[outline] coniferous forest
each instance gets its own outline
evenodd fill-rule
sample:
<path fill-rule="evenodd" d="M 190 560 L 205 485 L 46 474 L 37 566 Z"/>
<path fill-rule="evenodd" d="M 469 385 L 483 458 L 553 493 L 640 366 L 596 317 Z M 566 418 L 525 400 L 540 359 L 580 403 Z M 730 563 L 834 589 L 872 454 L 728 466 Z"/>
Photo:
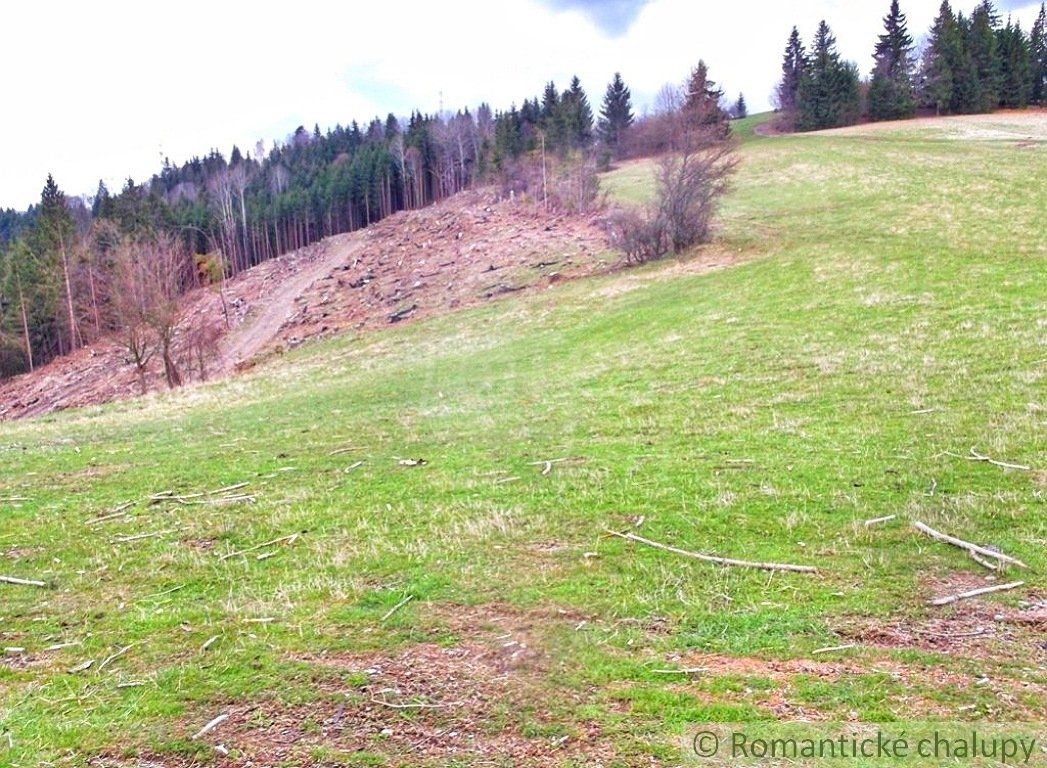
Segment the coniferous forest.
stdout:
<path fill-rule="evenodd" d="M 178 165 L 166 160 L 159 172 L 141 183 L 129 178 L 118 191 L 99 183 L 93 196 L 68 197 L 50 175 L 44 182 L 40 201 L 26 212 L 0 211 L 0 377 L 27 371 L 117 331 L 119 272 L 128 268 L 127 251 L 161 237 L 180 244 L 194 267 L 167 290 L 179 291 L 232 276 L 259 263 L 332 235 L 362 228 L 397 211 L 422 207 L 478 183 L 499 183 L 507 190 L 516 190 L 527 163 L 539 156 L 556 167 L 605 166 L 613 159 L 667 150 L 645 126 L 658 115 L 636 117 L 629 87 L 616 73 L 595 109 L 577 76 L 562 92 L 550 81 L 540 95 L 498 112 L 486 104 L 452 113 L 394 116 L 327 129 L 301 127 L 272 147 L 232 148 L 227 156 L 216 149 Z M 944 1 L 920 51 L 897 0 L 892 1 L 875 39 L 873 70 L 865 81 L 856 65 L 841 58 L 831 27 L 823 20 L 807 47 L 796 27 L 790 33 L 775 94 L 781 127 L 804 131 L 847 125 L 862 120 L 904 119 L 918 113 L 961 114 L 1047 103 L 1047 20 L 1043 6 L 1029 33 L 1008 19 L 1005 23 L 990 0 L 983 0 L 967 16 Z M 718 108 L 701 112 L 716 122 L 748 114 L 744 94 L 726 106 L 701 62 L 682 90 L 683 102 L 716 100 Z"/>

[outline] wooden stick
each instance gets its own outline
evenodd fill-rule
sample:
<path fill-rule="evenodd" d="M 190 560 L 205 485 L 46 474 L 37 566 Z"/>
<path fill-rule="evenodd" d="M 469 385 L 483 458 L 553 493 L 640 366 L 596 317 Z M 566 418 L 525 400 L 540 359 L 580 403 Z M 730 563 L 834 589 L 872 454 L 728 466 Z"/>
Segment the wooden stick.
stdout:
<path fill-rule="evenodd" d="M 27 586 L 44 587 L 46 586 L 45 582 L 36 580 L 23 579 L 9 576 L 0 576 L 0 583 L 5 583 L 15 585 Z"/>
<path fill-rule="evenodd" d="M 912 524 L 917 530 L 934 539 L 960 548 L 972 553 L 995 559 L 1002 562 L 1013 564 L 1021 568 L 1029 568 L 1026 564 L 1021 561 L 997 551 L 991 550 L 935 530 L 921 522 L 917 521 Z"/>
<path fill-rule="evenodd" d="M 864 526 L 868 527 L 889 522 L 897 518 L 897 514 L 893 514 L 885 516 L 871 519 L 864 521 Z"/>
<path fill-rule="evenodd" d="M 847 644 L 836 646 L 820 648 L 812 651 L 812 655 L 817 655 L 840 651 L 852 649 L 858 646 L 852 643 L 853 644 Z"/>
<path fill-rule="evenodd" d="M 119 658 L 129 651 L 132 647 L 131 644 L 120 649 L 116 652 L 105 658 L 99 665 L 96 671 L 100 671 L 113 661 Z"/>
<path fill-rule="evenodd" d="M 435 709 L 456 706 L 458 702 L 452 703 L 426 703 L 422 702 L 414 703 L 395 703 L 387 701 L 375 696 L 371 696 L 371 702 L 395 709 Z"/>
<path fill-rule="evenodd" d="M 1001 563 L 994 563 L 982 558 L 974 552 L 969 552 L 970 557 L 978 564 L 992 571 L 999 571 L 1003 567 Z"/>
<path fill-rule="evenodd" d="M 1031 467 L 1023 465 L 1014 464 L 995 460 L 979 453 L 972 447 L 970 455 L 962 455 L 950 451 L 946 451 L 941 454 L 955 458 L 972 461 L 988 463 L 1002 468 L 1019 470 L 1030 471 Z"/>
<path fill-rule="evenodd" d="M 1019 581 L 1006 584 L 993 586 L 971 590 L 966 592 L 937 599 L 931 601 L 929 605 L 936 606 L 944 606 L 958 601 L 992 593 L 1015 589 L 1025 585 L 1025 581 Z"/>
<path fill-rule="evenodd" d="M 293 534 L 281 537 L 244 549 L 222 555 L 219 559 L 223 561 L 239 555 L 245 554 L 276 544 L 286 542 L 291 545 L 299 536 L 299 533 Z"/>
<path fill-rule="evenodd" d="M 409 595 L 402 600 L 390 609 L 387 613 L 383 615 L 380 621 L 383 623 L 395 614 L 395 613 L 414 599 L 414 595 Z"/>
<path fill-rule="evenodd" d="M 132 500 L 116 507 L 109 513 L 103 516 L 94 518 L 86 522 L 86 525 L 93 526 L 116 518 L 128 516 L 127 510 L 135 504 Z"/>
<path fill-rule="evenodd" d="M 198 740 L 218 726 L 231 716 L 227 713 L 223 713 L 213 719 L 206 724 L 196 733 L 191 738 L 191 740 Z"/>
<path fill-rule="evenodd" d="M 214 635 L 204 642 L 200 648 L 200 652 L 206 652 L 212 644 L 216 642 L 219 638 L 218 635 Z"/>
<path fill-rule="evenodd" d="M 607 529 L 606 533 L 614 536 L 690 558 L 721 565 L 773 571 L 784 571 L 804 573 L 818 573 L 818 569 L 811 566 L 747 561 L 704 554 L 685 550 L 655 542 L 632 533 L 622 533 Z"/>
<path fill-rule="evenodd" d="M 158 537 L 170 533 L 174 532 L 175 529 L 167 529 L 163 530 L 129 536 L 124 536 L 118 537 L 112 540 L 112 543 L 127 543 L 145 539 Z"/>
<path fill-rule="evenodd" d="M 655 674 L 686 674 L 686 675 L 703 673 L 708 672 L 708 668 L 702 667 L 693 667 L 691 668 L 669 669 L 652 669 L 648 672 Z"/>

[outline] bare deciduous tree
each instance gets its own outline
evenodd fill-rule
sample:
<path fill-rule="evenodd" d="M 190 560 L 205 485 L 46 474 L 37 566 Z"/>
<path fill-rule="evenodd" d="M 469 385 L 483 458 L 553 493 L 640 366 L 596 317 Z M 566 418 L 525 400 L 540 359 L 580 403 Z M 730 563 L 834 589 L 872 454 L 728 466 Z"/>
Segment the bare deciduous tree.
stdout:
<path fill-rule="evenodd" d="M 147 390 L 146 374 L 149 362 L 157 354 L 161 359 L 167 384 L 172 388 L 181 385 L 182 379 L 172 349 L 174 333 L 180 312 L 179 308 L 180 298 L 192 281 L 192 262 L 179 242 L 170 236 L 159 235 L 147 240 L 123 240 L 113 252 L 114 271 L 110 298 L 116 320 L 131 360 L 135 364 L 142 392 Z"/>

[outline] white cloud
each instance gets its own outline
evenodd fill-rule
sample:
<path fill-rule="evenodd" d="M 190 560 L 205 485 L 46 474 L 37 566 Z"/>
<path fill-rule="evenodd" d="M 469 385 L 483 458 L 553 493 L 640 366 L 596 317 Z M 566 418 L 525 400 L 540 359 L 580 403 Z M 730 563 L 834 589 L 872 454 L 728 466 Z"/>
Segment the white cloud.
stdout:
<path fill-rule="evenodd" d="M 650 101 L 664 82 L 682 80 L 701 56 L 731 97 L 743 90 L 752 109 L 767 107 L 787 34 L 794 23 L 808 39 L 820 18 L 826 18 L 838 36 L 841 52 L 865 68 L 888 0 L 705 3 L 692 0 L 650 0 L 623 35 L 609 36 L 583 9 L 558 10 L 534 0 L 330 4 L 316 0 L 277 5 L 186 0 L 177 4 L 118 1 L 80 2 L 20 3 L 5 9 L 5 43 L 0 49 L 0 70 L 5 74 L 3 139 L 0 143 L 0 206 L 24 207 L 36 199 L 49 171 L 69 194 L 93 192 L 99 176 L 116 189 L 128 175 L 143 180 L 158 169 L 163 154 L 178 162 L 216 147 L 226 153 L 234 142 L 247 151 L 259 139 L 283 138 L 299 124 L 329 126 L 417 108 L 433 112 L 441 103 L 452 109 L 486 100 L 497 108 L 539 93 L 544 82 L 554 78 L 561 87 L 577 72 L 596 107 L 613 72 L 620 69 L 638 104 Z M 934 16 L 940 0 L 903 1 L 914 35 L 922 34 Z M 1038 5 L 1029 4 L 1016 14 L 1028 29 Z"/>

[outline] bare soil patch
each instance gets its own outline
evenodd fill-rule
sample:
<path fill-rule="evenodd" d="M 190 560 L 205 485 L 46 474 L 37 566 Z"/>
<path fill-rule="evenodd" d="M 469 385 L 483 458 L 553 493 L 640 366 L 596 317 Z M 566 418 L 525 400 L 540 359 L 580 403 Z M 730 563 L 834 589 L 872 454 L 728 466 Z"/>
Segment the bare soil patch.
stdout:
<path fill-rule="evenodd" d="M 225 708 L 231 717 L 204 740 L 231 750 L 231 765 L 315 764 L 308 759 L 321 747 L 344 753 L 378 753 L 396 765 L 445 765 L 450 762 L 496 764 L 520 766 L 606 765 L 615 753 L 596 725 L 588 722 L 565 724 L 548 710 L 553 699 L 560 706 L 579 694 L 555 688 L 555 662 L 535 629 L 551 617 L 495 607 L 438 607 L 435 619 L 461 636 L 455 644 L 422 643 L 393 652 L 319 653 L 296 658 L 319 669 L 321 700 L 304 705 L 264 702 Z"/>

